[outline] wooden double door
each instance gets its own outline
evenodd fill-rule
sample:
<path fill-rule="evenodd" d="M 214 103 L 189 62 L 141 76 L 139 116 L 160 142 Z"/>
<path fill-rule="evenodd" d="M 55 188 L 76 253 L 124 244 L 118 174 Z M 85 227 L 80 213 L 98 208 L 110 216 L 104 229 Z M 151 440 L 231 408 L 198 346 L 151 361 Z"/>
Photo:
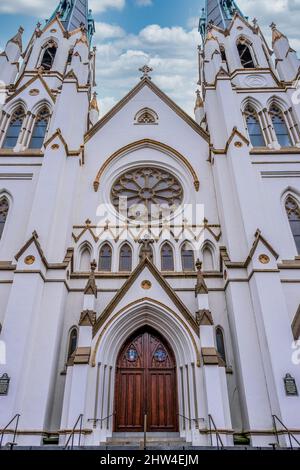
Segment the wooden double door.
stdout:
<path fill-rule="evenodd" d="M 150 328 L 146 328 L 139 331 L 127 341 L 122 348 L 117 361 L 115 396 L 115 432 L 144 432 L 144 418 L 147 414 L 147 432 L 178 432 L 177 405 L 176 364 L 174 355 L 169 345 L 160 335 Z"/>

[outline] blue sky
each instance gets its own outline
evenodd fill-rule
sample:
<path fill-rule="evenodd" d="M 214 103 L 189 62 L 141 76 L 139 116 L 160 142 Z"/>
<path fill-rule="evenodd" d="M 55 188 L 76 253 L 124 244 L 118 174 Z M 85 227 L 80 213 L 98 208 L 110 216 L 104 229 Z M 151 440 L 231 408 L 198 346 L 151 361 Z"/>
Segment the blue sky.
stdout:
<path fill-rule="evenodd" d="M 93 9 L 96 22 L 97 32 L 93 41 L 97 48 L 97 89 L 102 115 L 129 91 L 139 80 L 138 68 L 148 62 L 154 69 L 153 80 L 185 110 L 192 114 L 198 77 L 197 64 L 197 45 L 201 42 L 197 29 L 197 23 L 205 0 L 89 0 L 90 5 Z M 243 12 L 251 19 L 256 17 L 270 43 L 270 22 L 275 21 L 279 29 L 289 36 L 292 45 L 296 50 L 300 51 L 300 0 L 239 0 L 238 3 Z M 46 19 L 53 11 L 59 0 L 0 0 L 0 48 L 3 48 L 8 38 L 14 35 L 20 24 L 25 28 L 24 45 L 31 35 L 37 21 Z"/>

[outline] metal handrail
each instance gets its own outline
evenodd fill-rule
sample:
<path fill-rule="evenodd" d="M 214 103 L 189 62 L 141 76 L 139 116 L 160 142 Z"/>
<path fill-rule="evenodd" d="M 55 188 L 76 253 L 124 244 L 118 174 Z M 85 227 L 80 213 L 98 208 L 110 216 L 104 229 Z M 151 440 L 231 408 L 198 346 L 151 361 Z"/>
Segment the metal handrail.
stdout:
<path fill-rule="evenodd" d="M 217 446 L 218 450 L 219 450 L 221 446 L 221 449 L 225 448 L 223 443 L 219 432 L 217 428 L 213 418 L 209 413 L 208 417 L 209 421 L 209 429 L 211 441 L 211 446 L 213 446 L 212 429 L 212 424 L 215 431 L 217 440 Z"/>
<path fill-rule="evenodd" d="M 92 418 L 88 419 L 88 422 L 92 422 L 94 427 L 96 426 L 98 422 L 100 422 L 102 426 L 102 422 L 103 422 L 107 420 L 108 421 L 111 417 L 115 416 L 116 412 L 115 412 L 113 413 L 108 416 L 104 418 Z"/>
<path fill-rule="evenodd" d="M 294 450 L 293 449 L 292 439 L 294 439 L 294 440 L 299 446 L 300 448 L 300 443 L 294 435 L 285 425 L 279 418 L 277 415 L 272 415 L 273 422 L 274 426 L 274 432 L 276 436 L 278 446 L 280 447 L 279 434 L 276 421 L 278 421 L 285 430 L 288 435 L 290 444 L 290 449 Z"/>
<path fill-rule="evenodd" d="M 14 430 L 13 441 L 11 444 L 11 448 L 13 451 L 13 447 L 15 444 L 16 437 L 19 423 L 20 414 L 16 414 L 7 425 L 3 428 L 1 432 L 0 449 L 2 448 L 2 444 L 5 432 L 14 421 L 16 420 L 16 424 Z"/>
<path fill-rule="evenodd" d="M 72 439 L 71 448 L 71 450 L 73 450 L 74 444 L 74 438 L 76 431 L 76 430 L 78 423 L 80 423 L 79 430 L 79 440 L 78 444 L 80 447 L 81 443 L 82 428 L 83 420 L 83 414 L 80 414 L 76 422 L 68 439 L 65 445 L 64 450 L 67 450 L 69 445 L 70 440 Z"/>
<path fill-rule="evenodd" d="M 183 415 L 179 413 L 177 413 L 177 417 L 178 416 L 191 423 L 193 422 L 196 423 L 196 427 L 199 428 L 199 421 L 204 421 L 204 419 L 202 418 L 190 418 Z"/>

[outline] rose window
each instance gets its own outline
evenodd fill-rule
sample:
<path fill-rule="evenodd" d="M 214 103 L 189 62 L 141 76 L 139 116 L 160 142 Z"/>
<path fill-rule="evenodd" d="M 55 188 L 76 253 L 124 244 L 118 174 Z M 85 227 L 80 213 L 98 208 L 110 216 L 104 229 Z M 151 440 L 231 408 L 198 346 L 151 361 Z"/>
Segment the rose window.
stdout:
<path fill-rule="evenodd" d="M 113 186 L 111 193 L 112 202 L 115 208 L 120 212 L 127 212 L 127 216 L 132 219 L 143 219 L 151 217 L 155 218 L 172 214 L 181 204 L 183 200 L 183 189 L 177 178 L 167 171 L 156 168 L 139 168 L 127 172 L 120 176 Z"/>

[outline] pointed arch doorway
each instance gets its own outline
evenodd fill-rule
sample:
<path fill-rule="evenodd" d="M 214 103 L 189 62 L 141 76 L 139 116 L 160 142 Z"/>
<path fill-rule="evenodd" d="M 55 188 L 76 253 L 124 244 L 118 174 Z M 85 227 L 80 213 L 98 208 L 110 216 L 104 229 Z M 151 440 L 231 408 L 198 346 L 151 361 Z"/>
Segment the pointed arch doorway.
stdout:
<path fill-rule="evenodd" d="M 115 432 L 144 432 L 144 416 L 147 415 L 147 432 L 178 432 L 178 418 L 177 414 L 178 406 L 175 356 L 167 341 L 158 333 L 149 327 L 144 327 L 129 338 L 122 347 L 117 360 L 115 394 Z"/>

